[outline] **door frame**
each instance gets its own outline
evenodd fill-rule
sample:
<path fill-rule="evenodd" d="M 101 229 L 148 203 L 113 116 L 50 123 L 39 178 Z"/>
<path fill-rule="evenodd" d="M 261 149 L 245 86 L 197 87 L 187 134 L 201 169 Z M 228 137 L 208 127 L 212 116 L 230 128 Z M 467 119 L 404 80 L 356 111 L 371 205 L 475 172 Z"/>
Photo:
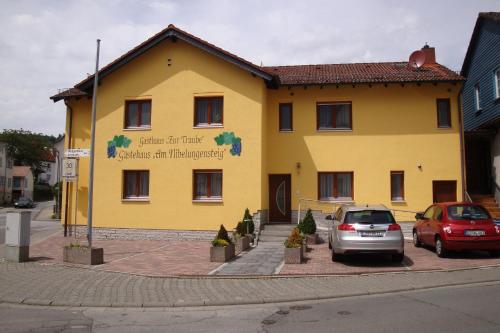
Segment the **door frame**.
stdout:
<path fill-rule="evenodd" d="M 292 219 L 291 195 L 292 177 L 291 173 L 277 173 L 275 174 L 268 174 L 268 194 L 269 216 L 269 223 L 274 222 L 291 223 Z M 284 219 L 279 221 L 275 220 L 271 217 L 271 205 L 276 206 L 272 200 L 274 195 L 271 191 L 271 178 L 274 176 L 279 176 L 288 178 L 289 188 L 285 190 L 286 205 L 289 205 L 289 211 L 287 215 Z"/>

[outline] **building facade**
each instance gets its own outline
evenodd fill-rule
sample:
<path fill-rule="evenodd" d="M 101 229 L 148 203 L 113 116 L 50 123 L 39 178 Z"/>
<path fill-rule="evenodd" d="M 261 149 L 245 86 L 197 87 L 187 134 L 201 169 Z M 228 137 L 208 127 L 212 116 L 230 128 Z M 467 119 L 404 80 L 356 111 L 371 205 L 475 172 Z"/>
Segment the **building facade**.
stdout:
<path fill-rule="evenodd" d="M 476 22 L 462 68 L 461 74 L 467 78 L 462 90 L 462 96 L 466 150 L 467 192 L 475 199 L 490 195 L 500 202 L 500 136 L 499 132 L 500 126 L 500 13 L 480 13 Z"/>
<path fill-rule="evenodd" d="M 0 142 L 0 204 L 9 204 L 12 200 L 12 176 L 13 160 L 9 156 L 6 143 Z"/>
<path fill-rule="evenodd" d="M 434 48 L 425 48 L 426 64 L 416 69 L 406 62 L 361 64 L 259 67 L 171 25 L 167 28 L 100 70 L 100 81 L 97 104 L 94 198 L 94 226 L 106 228 L 133 228 L 181 230 L 217 230 L 221 223 L 230 228 L 234 227 L 247 206 L 261 222 L 292 222 L 301 203 L 314 202 L 323 213 L 331 213 L 335 206 L 342 202 L 381 203 L 395 210 L 409 212 L 404 219 L 408 219 L 434 201 L 462 199 L 461 127 L 458 99 L 462 77 L 435 62 Z M 67 107 L 66 148 L 89 148 L 92 76 L 72 88 L 51 97 L 54 101 L 65 100 Z M 85 224 L 87 216 L 88 159 L 80 158 L 78 168 L 79 180 L 65 185 L 63 215 L 68 223 Z"/>
<path fill-rule="evenodd" d="M 28 166 L 14 166 L 12 172 L 12 199 L 15 201 L 21 197 L 25 197 L 33 199 L 34 177 L 30 167 Z"/>

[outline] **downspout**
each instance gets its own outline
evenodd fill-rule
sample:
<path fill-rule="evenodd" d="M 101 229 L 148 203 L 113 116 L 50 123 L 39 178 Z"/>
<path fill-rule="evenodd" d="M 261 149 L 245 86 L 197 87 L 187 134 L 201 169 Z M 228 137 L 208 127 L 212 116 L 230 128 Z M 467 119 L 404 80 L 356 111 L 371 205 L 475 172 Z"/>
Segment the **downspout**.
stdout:
<path fill-rule="evenodd" d="M 67 237 L 68 227 L 68 210 L 69 196 L 68 185 L 66 182 L 65 201 L 65 206 L 64 227 L 64 237 Z M 69 111 L 69 118 L 68 139 L 68 148 L 71 148 L 72 131 L 73 111 L 73 110 L 68 103 L 66 99 L 64 99 L 64 103 Z"/>
<path fill-rule="evenodd" d="M 462 191 L 462 200 L 465 201 L 466 199 L 466 190 L 465 167 L 465 163 L 464 132 L 462 114 L 462 105 L 461 101 L 462 91 L 463 86 L 462 86 L 459 93 L 457 97 L 457 103 L 458 115 L 460 130 L 460 146 L 461 168 Z"/>

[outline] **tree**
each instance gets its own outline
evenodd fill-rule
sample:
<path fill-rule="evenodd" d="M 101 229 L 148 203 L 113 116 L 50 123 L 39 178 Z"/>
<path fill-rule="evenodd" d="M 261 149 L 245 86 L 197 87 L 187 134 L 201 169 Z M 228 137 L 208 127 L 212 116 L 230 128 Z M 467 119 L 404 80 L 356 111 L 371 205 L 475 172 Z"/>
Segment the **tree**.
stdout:
<path fill-rule="evenodd" d="M 0 133 L 0 141 L 7 143 L 7 149 L 9 154 L 14 160 L 14 165 L 20 166 L 18 165 L 30 166 L 36 179 L 41 172 L 42 172 L 41 163 L 46 156 L 48 147 L 52 147 L 57 137 L 42 134 L 20 129 L 21 130 L 9 129 L 4 129 L 2 133 Z"/>

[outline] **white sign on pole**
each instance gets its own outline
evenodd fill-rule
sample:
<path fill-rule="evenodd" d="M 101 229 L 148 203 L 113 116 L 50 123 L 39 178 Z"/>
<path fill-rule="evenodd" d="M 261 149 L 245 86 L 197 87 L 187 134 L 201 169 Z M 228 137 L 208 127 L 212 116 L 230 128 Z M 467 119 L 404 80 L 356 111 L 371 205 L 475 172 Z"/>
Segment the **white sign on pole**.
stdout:
<path fill-rule="evenodd" d="M 65 157 L 70 158 L 76 158 L 89 157 L 90 155 L 90 150 L 88 149 L 82 149 L 78 148 L 76 149 L 69 149 L 65 150 Z"/>
<path fill-rule="evenodd" d="M 78 176 L 77 172 L 78 166 L 78 160 L 76 159 L 64 159 L 63 161 L 62 174 L 63 178 L 68 182 L 72 182 L 76 180 Z"/>

